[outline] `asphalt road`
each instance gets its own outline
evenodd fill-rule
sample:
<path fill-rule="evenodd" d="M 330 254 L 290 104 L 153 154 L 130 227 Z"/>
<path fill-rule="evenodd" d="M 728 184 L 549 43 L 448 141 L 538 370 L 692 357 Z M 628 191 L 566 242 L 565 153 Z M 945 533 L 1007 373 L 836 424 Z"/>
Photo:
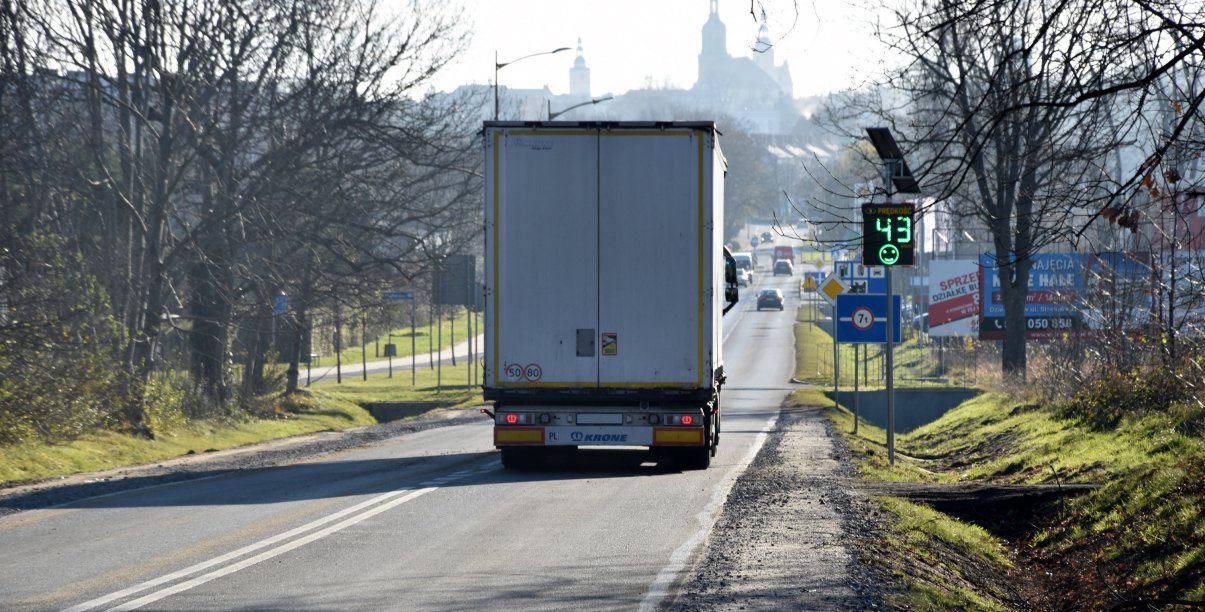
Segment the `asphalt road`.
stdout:
<path fill-rule="evenodd" d="M 654 464 L 643 452 L 598 451 L 534 472 L 503 471 L 492 445 L 489 421 L 425 430 L 286 467 L 215 473 L 206 478 L 118 493 L 0 517 L 0 607 L 7 609 L 127 610 L 341 609 L 472 610 L 654 609 L 675 592 L 716 520 L 735 479 L 749 465 L 776 419 L 793 368 L 791 324 L 799 279 L 759 275 L 757 286 L 780 286 L 788 302 L 785 311 L 756 312 L 753 290 L 725 320 L 725 361 L 730 379 L 723 392 L 723 440 L 710 470 L 685 472 Z"/>

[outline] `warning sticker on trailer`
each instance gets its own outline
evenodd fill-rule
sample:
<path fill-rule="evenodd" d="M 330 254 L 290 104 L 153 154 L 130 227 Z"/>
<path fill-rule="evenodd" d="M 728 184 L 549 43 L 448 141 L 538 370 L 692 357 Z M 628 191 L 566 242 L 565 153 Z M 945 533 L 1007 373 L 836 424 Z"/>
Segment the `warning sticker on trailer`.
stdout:
<path fill-rule="evenodd" d="M 603 356 L 616 356 L 618 353 L 618 348 L 617 333 L 601 333 L 601 352 Z"/>

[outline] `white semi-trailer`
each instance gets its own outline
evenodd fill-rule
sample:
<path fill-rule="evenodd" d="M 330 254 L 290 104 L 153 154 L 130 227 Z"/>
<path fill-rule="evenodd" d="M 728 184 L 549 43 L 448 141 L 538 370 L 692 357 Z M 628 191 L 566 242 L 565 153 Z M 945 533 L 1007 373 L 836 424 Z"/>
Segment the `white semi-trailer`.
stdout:
<path fill-rule="evenodd" d="M 720 391 L 725 379 L 721 348 L 721 315 L 737 301 L 735 263 L 722 244 L 725 163 L 712 122 L 608 123 L 580 122 L 486 122 L 484 126 L 485 243 L 484 396 L 493 403 L 494 441 L 505 467 L 529 467 L 554 450 L 566 451 L 585 446 L 646 447 L 690 470 L 708 467 L 720 434 Z"/>

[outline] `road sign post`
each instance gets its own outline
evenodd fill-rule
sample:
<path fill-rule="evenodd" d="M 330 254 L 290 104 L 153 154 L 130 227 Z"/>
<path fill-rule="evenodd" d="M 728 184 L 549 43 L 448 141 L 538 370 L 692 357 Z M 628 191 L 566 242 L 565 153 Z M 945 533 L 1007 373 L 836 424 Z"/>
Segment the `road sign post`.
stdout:
<path fill-rule="evenodd" d="M 883 300 L 883 294 L 847 294 L 838 295 L 834 309 L 834 344 L 849 343 L 854 345 L 854 414 L 855 420 L 854 433 L 858 433 L 859 403 L 859 371 L 858 367 L 860 344 L 881 344 L 887 342 L 889 338 L 895 342 L 899 342 L 900 331 L 899 326 L 890 326 L 892 319 L 898 319 L 900 315 L 901 301 L 899 296 L 889 295 L 887 300 Z M 890 302 L 891 308 L 885 307 Z"/>
<path fill-rule="evenodd" d="M 894 377 L 893 360 L 894 349 L 892 323 L 893 319 L 898 320 L 898 316 L 888 316 L 886 324 L 887 340 L 886 367 L 887 371 L 886 382 L 886 389 L 888 409 L 887 414 L 889 464 L 894 466 L 894 404 L 893 381 Z M 887 309 L 891 309 L 893 289 L 891 283 L 891 266 L 886 266 L 887 289 L 886 298 Z"/>
<path fill-rule="evenodd" d="M 890 312 L 893 297 L 892 268 L 897 265 L 909 266 L 914 264 L 914 243 L 913 224 L 914 204 L 910 202 L 892 203 L 889 190 L 886 204 L 862 204 L 863 226 L 863 252 L 862 261 L 864 265 L 883 266 L 886 286 L 886 306 Z M 898 317 L 888 315 L 886 323 L 888 337 L 886 356 L 887 430 L 889 463 L 894 466 L 894 449 L 893 352 L 893 323 L 898 326 Z"/>
<path fill-rule="evenodd" d="M 820 293 L 833 307 L 832 325 L 831 329 L 833 340 L 834 389 L 834 409 L 839 407 L 839 344 L 837 340 L 837 318 L 836 301 L 839 295 L 843 294 L 848 288 L 836 273 L 834 265 L 834 272 L 820 285 Z"/>
<path fill-rule="evenodd" d="M 863 262 L 867 262 L 868 250 L 875 261 L 885 267 L 887 304 L 890 309 L 892 297 L 891 270 L 892 265 L 912 265 L 913 252 L 912 214 L 915 208 L 908 203 L 891 204 L 892 187 L 899 193 L 921 194 L 918 182 L 912 174 L 895 139 L 888 128 L 874 127 L 865 130 L 881 161 L 880 172 L 886 195 L 886 202 L 881 209 L 874 209 L 874 205 L 863 205 L 863 217 L 866 224 L 867 206 L 872 206 L 870 213 L 886 216 L 873 226 L 873 231 L 863 231 L 864 246 L 869 240 L 882 241 L 876 248 L 863 250 Z M 893 351 L 892 334 L 888 334 L 886 362 L 886 383 L 888 426 L 887 432 L 889 464 L 894 467 L 894 416 Z M 888 322 L 888 332 L 892 332 L 890 316 Z"/>
<path fill-rule="evenodd" d="M 386 291 L 382 293 L 383 300 L 392 301 L 410 301 L 411 305 L 411 332 L 412 348 L 411 352 L 412 356 L 412 386 L 416 386 L 416 344 L 415 340 L 416 332 L 416 301 L 414 291 Z M 392 377 L 392 364 L 390 359 L 390 377 Z"/>
<path fill-rule="evenodd" d="M 860 404 L 859 383 L 858 379 L 859 373 L 859 353 L 860 345 L 855 344 L 854 347 L 854 410 L 854 426 L 853 433 L 856 437 L 858 433 L 860 413 Z"/>

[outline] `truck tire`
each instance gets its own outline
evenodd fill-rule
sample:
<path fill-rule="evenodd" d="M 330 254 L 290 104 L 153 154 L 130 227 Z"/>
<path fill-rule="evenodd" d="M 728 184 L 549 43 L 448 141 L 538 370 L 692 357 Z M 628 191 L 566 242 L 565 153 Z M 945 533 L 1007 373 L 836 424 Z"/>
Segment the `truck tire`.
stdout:
<path fill-rule="evenodd" d="M 675 455 L 675 461 L 682 470 L 700 470 L 707 469 L 718 445 L 719 431 L 719 416 L 718 409 L 710 411 L 704 430 L 706 442 L 704 446 L 678 449 Z"/>
<path fill-rule="evenodd" d="M 717 399 L 713 414 L 714 414 L 713 419 L 714 427 L 711 447 L 710 452 L 711 456 L 715 457 L 719 442 L 721 430 L 721 417 L 719 409 L 719 404 Z"/>
<path fill-rule="evenodd" d="M 502 466 L 506 469 L 521 470 L 529 470 L 538 467 L 542 464 L 543 454 L 539 449 L 521 448 L 505 448 L 500 449 Z"/>

